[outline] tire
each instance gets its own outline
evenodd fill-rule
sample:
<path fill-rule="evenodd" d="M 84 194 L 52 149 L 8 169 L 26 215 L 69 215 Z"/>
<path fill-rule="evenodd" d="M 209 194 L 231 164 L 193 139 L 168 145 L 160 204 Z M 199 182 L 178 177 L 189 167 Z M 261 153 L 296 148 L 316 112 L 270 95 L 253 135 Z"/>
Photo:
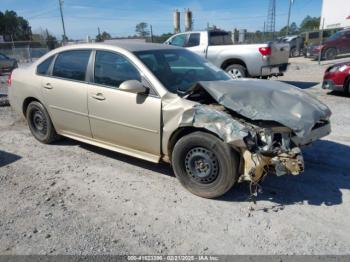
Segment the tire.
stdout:
<path fill-rule="evenodd" d="M 247 69 L 243 66 L 239 64 L 231 64 L 225 68 L 225 70 L 232 78 L 236 79 L 240 78 L 244 78 L 248 76 L 247 71 Z"/>
<path fill-rule="evenodd" d="M 58 139 L 58 137 L 48 113 L 44 106 L 40 102 L 34 101 L 28 105 L 26 112 L 26 117 L 28 124 L 30 130 L 33 136 L 39 141 L 45 144 L 51 143 Z"/>
<path fill-rule="evenodd" d="M 350 76 L 345 83 L 344 86 L 344 90 L 345 96 L 350 97 Z"/>
<path fill-rule="evenodd" d="M 325 60 L 332 60 L 336 58 L 337 54 L 337 52 L 335 48 L 329 48 L 325 50 L 324 53 L 323 58 L 324 56 Z"/>
<path fill-rule="evenodd" d="M 296 48 L 292 48 L 290 52 L 290 57 L 299 57 L 300 55 L 300 50 L 299 52 Z"/>
<path fill-rule="evenodd" d="M 190 192 L 198 196 L 206 198 L 216 198 L 226 193 L 234 184 L 238 177 L 239 158 L 237 153 L 227 144 L 222 141 L 215 136 L 201 131 L 189 134 L 183 137 L 175 144 L 172 155 L 172 165 L 176 176 L 182 185 Z"/>

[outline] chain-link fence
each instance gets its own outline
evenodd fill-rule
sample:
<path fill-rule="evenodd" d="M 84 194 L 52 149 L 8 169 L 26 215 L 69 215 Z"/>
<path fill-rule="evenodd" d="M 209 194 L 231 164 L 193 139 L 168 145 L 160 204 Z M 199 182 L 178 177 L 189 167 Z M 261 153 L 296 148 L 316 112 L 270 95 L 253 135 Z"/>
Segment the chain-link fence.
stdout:
<path fill-rule="evenodd" d="M 9 57 L 14 58 L 19 62 L 31 62 L 36 59 L 47 53 L 49 51 L 48 48 L 42 47 L 22 47 L 2 48 L 0 45 L 0 53 L 4 54 Z"/>
<path fill-rule="evenodd" d="M 31 62 L 36 59 L 47 53 L 49 50 L 46 46 L 41 44 L 37 42 L 24 41 L 22 42 L 8 42 L 0 43 L 0 53 L 4 54 L 9 57 L 14 58 L 19 62 Z"/>

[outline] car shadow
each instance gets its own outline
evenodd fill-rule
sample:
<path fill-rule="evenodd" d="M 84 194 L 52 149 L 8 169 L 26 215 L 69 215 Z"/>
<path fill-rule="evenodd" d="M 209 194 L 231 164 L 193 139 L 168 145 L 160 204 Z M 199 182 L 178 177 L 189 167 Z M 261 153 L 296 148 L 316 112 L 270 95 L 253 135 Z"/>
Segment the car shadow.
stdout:
<path fill-rule="evenodd" d="M 154 163 L 144 160 L 112 151 L 102 148 L 91 145 L 78 142 L 77 142 L 81 148 L 83 148 L 90 151 L 104 156 L 113 159 L 120 161 L 146 169 L 164 175 L 171 176 L 175 177 L 175 176 L 171 167 L 168 163 L 162 162 L 158 163 Z"/>
<path fill-rule="evenodd" d="M 4 94 L 0 94 L 0 107 L 10 106 L 8 98 L 8 96 Z"/>
<path fill-rule="evenodd" d="M 331 91 L 327 93 L 327 95 L 331 95 L 341 97 L 347 97 L 345 94 L 345 92 L 337 91 Z"/>
<path fill-rule="evenodd" d="M 19 156 L 15 154 L 10 153 L 0 150 L 0 168 L 10 164 L 19 160 L 20 158 L 21 160 L 21 156 Z"/>
<path fill-rule="evenodd" d="M 301 89 L 307 89 L 319 84 L 318 82 L 311 82 L 295 81 L 280 81 L 282 82 L 293 85 Z"/>
<path fill-rule="evenodd" d="M 272 175 L 267 176 L 261 184 L 262 188 L 262 192 L 258 194 L 256 201 L 268 201 L 274 204 L 274 209 L 280 206 L 300 204 L 318 205 L 337 205 L 343 202 L 341 190 L 350 190 L 350 160 L 350 146 L 326 140 L 317 140 L 313 145 L 303 149 L 305 164 L 305 172 L 297 176 L 287 175 L 279 177 Z M 84 149 L 106 157 L 120 161 L 146 169 L 162 175 L 170 176 L 176 178 L 170 165 L 162 162 L 157 164 L 87 144 L 68 139 L 64 139 L 57 143 L 57 145 L 67 146 L 72 145 L 78 145 Z M 223 196 L 213 200 L 214 201 L 245 202 L 251 201 L 250 196 L 249 183 L 238 183 L 230 191 Z"/>
<path fill-rule="evenodd" d="M 330 141 L 324 140 L 318 140 L 311 146 L 303 150 L 305 162 L 305 172 L 298 176 L 287 175 L 279 177 L 273 175 L 267 176 L 262 185 L 263 192 L 258 195 L 256 201 L 265 200 L 276 204 L 275 207 L 287 205 L 301 204 L 314 205 L 338 205 L 343 202 L 342 195 L 342 190 L 350 190 L 350 147 L 345 145 Z M 243 183 L 234 187 L 225 195 L 218 200 L 229 201 L 250 201 L 249 183 Z"/>

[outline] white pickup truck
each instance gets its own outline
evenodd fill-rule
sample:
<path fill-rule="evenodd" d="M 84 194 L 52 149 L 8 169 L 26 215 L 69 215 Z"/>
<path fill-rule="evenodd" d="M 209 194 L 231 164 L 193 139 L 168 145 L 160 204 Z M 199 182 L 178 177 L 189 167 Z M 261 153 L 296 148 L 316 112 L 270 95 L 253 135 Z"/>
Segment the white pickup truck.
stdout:
<path fill-rule="evenodd" d="M 184 47 L 192 51 L 205 58 L 215 65 L 223 69 L 235 78 L 248 77 L 267 78 L 271 76 L 281 76 L 287 69 L 290 50 L 289 49 L 289 44 L 273 42 L 260 44 L 238 44 L 234 45 L 230 33 L 223 31 L 192 31 L 190 32 L 180 33 L 173 36 L 166 41 L 165 44 Z"/>

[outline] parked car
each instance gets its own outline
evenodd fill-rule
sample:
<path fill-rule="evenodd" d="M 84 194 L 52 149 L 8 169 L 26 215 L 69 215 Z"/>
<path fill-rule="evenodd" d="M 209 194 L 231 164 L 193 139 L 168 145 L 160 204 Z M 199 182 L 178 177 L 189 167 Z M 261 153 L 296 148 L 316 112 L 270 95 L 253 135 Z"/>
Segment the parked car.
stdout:
<path fill-rule="evenodd" d="M 7 56 L 1 53 L 0 54 L 0 74 L 7 72 L 11 72 L 14 69 L 18 67 L 18 63 L 17 63 L 16 59 L 10 58 Z"/>
<path fill-rule="evenodd" d="M 290 57 L 297 57 L 303 55 L 304 45 L 304 38 L 298 35 L 293 35 L 291 36 L 281 37 L 278 41 L 278 42 L 283 43 L 288 43 L 290 47 Z"/>
<path fill-rule="evenodd" d="M 322 88 L 325 89 L 329 89 L 331 90 L 344 92 L 347 96 L 350 96 L 350 60 L 349 62 L 339 63 L 331 66 L 326 69 L 324 76 Z"/>
<path fill-rule="evenodd" d="M 230 33 L 223 31 L 199 31 L 195 32 L 188 32 L 177 34 L 169 38 L 164 44 L 184 47 L 206 59 L 218 67 L 224 70 L 234 78 L 250 77 L 263 78 L 267 78 L 271 76 L 281 76 L 287 69 L 289 54 L 289 44 L 273 42 L 262 44 L 240 44 L 234 45 Z"/>
<path fill-rule="evenodd" d="M 235 182 L 248 180 L 256 184 L 268 173 L 275 171 L 278 175 L 291 174 L 296 175 L 303 171 L 304 165 L 300 147 L 328 134 L 330 130 L 329 118 L 331 113 L 328 107 L 298 88 L 287 84 L 275 81 L 242 79 L 234 80 L 225 72 L 194 53 L 182 48 L 157 44 L 123 43 L 117 45 L 95 44 L 85 44 L 62 47 L 49 52 L 29 67 L 14 70 L 10 78 L 9 97 L 11 106 L 26 118 L 31 132 L 36 139 L 43 143 L 52 143 L 59 135 L 154 162 L 165 161 L 171 163 L 176 176 L 184 187 L 198 196 L 209 198 L 217 197 L 228 191 Z"/>
<path fill-rule="evenodd" d="M 306 56 L 309 57 L 318 58 L 318 57 L 321 51 L 321 58 L 326 60 L 330 60 L 335 59 L 338 55 L 343 54 L 350 53 L 350 29 L 346 29 L 337 32 L 331 36 L 320 45 L 312 45 L 305 51 L 307 52 Z"/>

